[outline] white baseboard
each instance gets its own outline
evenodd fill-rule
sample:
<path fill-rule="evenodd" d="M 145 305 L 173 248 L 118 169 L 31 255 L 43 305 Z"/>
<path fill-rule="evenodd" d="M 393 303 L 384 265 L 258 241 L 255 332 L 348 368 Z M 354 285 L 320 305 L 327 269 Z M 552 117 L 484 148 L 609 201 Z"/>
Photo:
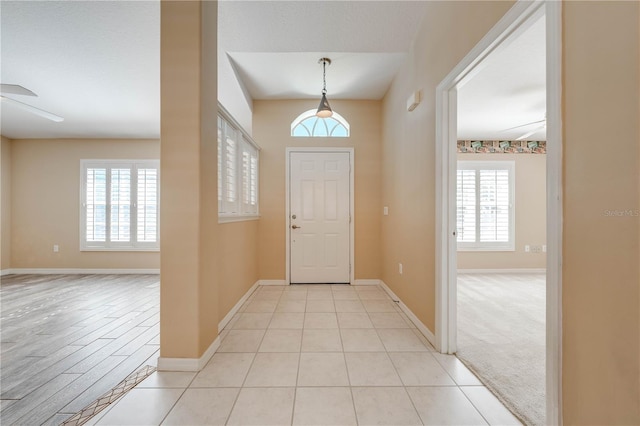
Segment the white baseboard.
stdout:
<path fill-rule="evenodd" d="M 218 324 L 218 333 L 220 333 L 224 328 L 230 322 L 234 315 L 238 312 L 241 307 L 251 295 L 257 288 L 261 284 L 259 279 L 244 295 L 225 316 Z"/>
<path fill-rule="evenodd" d="M 514 269 L 458 269 L 457 272 L 459 274 L 512 274 L 522 273 L 520 274 L 531 273 L 546 273 L 546 268 L 516 268 Z"/>
<path fill-rule="evenodd" d="M 287 285 L 286 281 L 284 280 L 259 280 L 258 283 L 262 286 L 282 286 Z"/>
<path fill-rule="evenodd" d="M 357 279 L 351 284 L 354 285 L 359 285 L 357 286 L 364 285 L 377 285 L 381 283 L 381 280 L 377 279 Z"/>
<path fill-rule="evenodd" d="M 158 358 L 158 370 L 163 371 L 200 371 L 207 363 L 214 354 L 220 345 L 221 339 L 219 334 L 214 341 L 200 358 Z M 240 308 L 253 293 L 261 283 L 259 279 L 251 287 L 218 324 L 218 333 L 223 330 Z"/>
<path fill-rule="evenodd" d="M 398 301 L 398 303 L 402 311 L 403 311 L 416 327 L 435 348 L 435 337 L 433 333 L 429 330 L 427 326 L 422 323 L 417 317 L 381 279 L 379 283 L 381 286 L 389 295 L 394 301 Z"/>
<path fill-rule="evenodd" d="M 94 269 L 72 268 L 14 268 L 2 270 L 2 275 L 15 274 L 102 274 L 100 275 L 109 274 L 160 274 L 160 269 Z"/>
<path fill-rule="evenodd" d="M 4 270 L 0 270 L 0 276 L 2 276 L 14 274 L 13 269 L 2 269 Z"/>
<path fill-rule="evenodd" d="M 168 358 L 158 357 L 157 368 L 160 371 L 173 371 L 196 372 L 201 370 L 207 364 L 220 345 L 220 338 L 219 334 L 207 349 L 200 358 Z"/>

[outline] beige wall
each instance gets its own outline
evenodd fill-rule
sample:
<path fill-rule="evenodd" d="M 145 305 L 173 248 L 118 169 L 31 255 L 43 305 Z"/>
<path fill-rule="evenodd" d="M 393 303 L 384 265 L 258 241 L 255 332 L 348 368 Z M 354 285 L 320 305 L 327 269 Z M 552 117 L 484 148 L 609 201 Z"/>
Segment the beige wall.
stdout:
<path fill-rule="evenodd" d="M 219 316 L 218 321 L 222 320 L 245 294 L 253 284 L 260 279 L 258 268 L 258 237 L 259 221 L 251 221 L 219 224 L 220 257 L 219 266 L 220 270 L 219 309 Z"/>
<path fill-rule="evenodd" d="M 301 113 L 317 106 L 317 100 L 288 100 L 284 101 L 254 101 L 253 135 L 262 148 L 260 155 L 260 202 L 259 247 L 260 279 L 285 279 L 285 159 L 285 147 L 355 147 L 355 279 L 376 279 L 380 277 L 380 223 L 382 208 L 380 200 L 381 156 L 381 103 L 377 101 L 352 101 L 330 100 L 332 108 L 350 122 L 351 138 L 294 138 L 290 136 L 290 124 Z"/>
<path fill-rule="evenodd" d="M 639 61 L 640 35 L 639 2 L 564 2 L 563 85 L 564 155 L 563 310 L 563 403 L 565 424 L 640 424 L 640 389 L 638 361 L 640 357 L 639 327 L 640 253 L 638 237 L 639 219 L 635 213 L 640 207 L 638 194 L 640 183 L 639 149 L 640 141 L 638 100 L 640 76 Z M 612 216 L 606 212 L 631 210 L 631 215 Z"/>
<path fill-rule="evenodd" d="M 159 252 L 80 252 L 79 245 L 80 159 L 159 159 L 159 142 L 155 140 L 114 140 L 49 139 L 45 140 L 12 140 L 11 148 L 11 268 L 20 268 L 159 269 Z M 53 253 L 53 244 L 59 245 L 59 253 Z"/>
<path fill-rule="evenodd" d="M 161 250 L 161 358 L 200 358 L 218 335 L 218 324 L 258 279 L 257 241 L 258 221 L 218 224 L 217 187 L 217 72 L 216 52 L 217 23 L 217 2 L 199 2 L 163 1 L 161 7 L 161 189 L 162 193 Z"/>
<path fill-rule="evenodd" d="M 638 61 L 640 46 L 638 2 L 563 2 L 563 116 L 564 142 L 563 293 L 563 360 L 562 364 L 563 414 L 565 424 L 640 424 L 640 407 L 640 329 L 639 225 L 637 216 L 611 217 L 606 211 L 639 210 L 639 107 L 638 100 L 640 73 Z M 384 101 L 383 178 L 383 203 L 390 206 L 390 214 L 382 224 L 383 279 L 430 329 L 434 330 L 434 161 L 434 88 L 510 6 L 510 2 L 435 2 L 430 4 L 411 56 L 398 75 Z M 405 112 L 404 101 L 410 92 L 423 88 L 425 101 L 412 113 Z M 405 275 L 397 275 L 397 264 L 401 260 L 405 266 Z"/>
<path fill-rule="evenodd" d="M 215 159 L 217 132 L 215 126 L 217 110 L 216 38 L 217 2 L 190 2 L 166 1 L 161 4 L 161 227 L 161 316 L 160 320 L 161 358 L 199 358 L 217 336 L 218 311 L 217 192 L 216 187 L 217 163 Z"/>
<path fill-rule="evenodd" d="M 525 252 L 525 245 L 536 246 L 546 245 L 546 155 L 536 154 L 458 154 L 458 161 L 515 161 L 515 251 L 504 252 L 476 251 L 458 251 L 457 256 L 458 269 L 497 269 L 546 268 L 546 253 Z"/>
<path fill-rule="evenodd" d="M 1 137 L 0 160 L 0 178 L 1 182 L 0 193 L 0 270 L 6 270 L 11 268 L 11 141 L 3 136 Z"/>
<path fill-rule="evenodd" d="M 428 2 L 426 15 L 407 60 L 402 66 L 384 100 L 383 112 L 382 193 L 383 205 L 389 206 L 389 214 L 382 219 L 382 279 L 407 305 L 431 331 L 435 331 L 435 107 L 435 87 L 507 11 L 513 2 Z M 422 89 L 424 101 L 412 112 L 406 112 L 406 98 L 417 89 Z M 398 274 L 398 262 L 403 264 L 403 275 Z"/>

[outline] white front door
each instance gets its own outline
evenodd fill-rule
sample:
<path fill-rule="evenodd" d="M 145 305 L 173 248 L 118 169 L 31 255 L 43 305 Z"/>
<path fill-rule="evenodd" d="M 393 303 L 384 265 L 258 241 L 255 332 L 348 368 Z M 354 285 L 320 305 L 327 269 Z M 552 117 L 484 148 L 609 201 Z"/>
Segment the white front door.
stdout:
<path fill-rule="evenodd" d="M 350 156 L 350 152 L 290 152 L 289 208 L 290 238 L 290 283 L 350 283 Z"/>

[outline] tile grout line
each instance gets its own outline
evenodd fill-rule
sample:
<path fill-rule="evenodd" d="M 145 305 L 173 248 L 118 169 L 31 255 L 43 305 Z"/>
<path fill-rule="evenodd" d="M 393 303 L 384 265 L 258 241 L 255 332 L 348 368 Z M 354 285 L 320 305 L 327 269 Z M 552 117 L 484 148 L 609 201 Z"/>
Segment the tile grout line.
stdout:
<path fill-rule="evenodd" d="M 360 420 L 358 419 L 357 410 L 355 404 L 355 400 L 353 392 L 353 387 L 352 385 L 346 358 L 346 353 L 344 350 L 344 345 L 341 338 L 342 350 L 343 359 L 345 363 L 345 369 L 347 373 L 347 378 L 349 385 L 349 390 L 352 400 L 352 404 L 354 416 L 356 420 L 356 424 L 360 426 Z M 338 322 L 339 333 L 341 337 L 341 333 L 342 328 L 340 327 L 340 323 Z M 360 301 L 359 296 L 354 288 L 354 290 L 358 297 L 358 301 Z M 335 299 L 334 301 L 334 307 L 335 305 Z M 336 316 L 337 318 L 337 311 Z"/>
<path fill-rule="evenodd" d="M 464 391 L 458 386 L 459 391 L 460 391 L 482 418 L 487 424 L 488 425 L 492 425 L 484 415 L 482 411 L 478 408 Z"/>
<path fill-rule="evenodd" d="M 387 347 L 382 339 L 379 334 L 378 329 L 374 325 L 374 329 L 384 348 L 387 356 L 390 362 L 400 381 L 402 389 L 403 389 L 411 404 L 414 409 L 415 414 L 422 424 L 425 424 L 413 400 L 410 395 L 404 382 L 394 362 L 390 355 Z M 393 301 L 386 292 L 384 292 L 386 297 L 393 302 Z M 370 312 L 367 311 L 368 316 L 373 325 L 373 321 L 371 321 Z M 378 289 L 384 291 L 379 285 L 375 285 Z"/>
<path fill-rule="evenodd" d="M 300 347 L 298 361 L 298 365 L 296 377 L 296 381 L 294 387 L 294 394 L 292 407 L 291 412 L 291 419 L 290 424 L 293 425 L 295 413 L 295 409 L 297 394 L 299 377 L 300 373 L 301 360 L 304 331 L 305 330 L 304 325 L 306 317 L 306 313 L 308 298 L 307 300 L 308 294 L 308 290 L 305 296 L 305 309 L 303 313 L 303 321 L 301 334 L 300 339 Z"/>
<path fill-rule="evenodd" d="M 196 372 L 191 379 L 185 388 L 182 389 L 182 392 L 178 398 L 165 415 L 159 423 L 160 426 L 167 418 L 175 408 L 178 403 L 184 396 L 187 390 L 191 388 L 191 384 L 195 381 L 195 379 L 202 370 L 201 370 L 197 372 Z M 213 354 L 212 356 L 207 363 L 203 368 L 204 369 L 209 363 L 213 357 Z M 160 373 L 156 369 L 156 374 Z M 157 388 L 155 389 L 159 389 L 161 388 Z"/>
<path fill-rule="evenodd" d="M 260 347 L 264 339 L 267 330 L 273 318 L 273 312 L 272 316 L 268 323 L 260 342 L 257 347 L 251 362 L 240 387 L 225 421 L 225 425 L 227 425 L 235 408 L 240 395 L 243 389 L 252 367 L 253 367 L 256 358 Z M 257 295 L 258 291 L 254 291 L 252 296 Z M 274 308 L 274 314 L 276 308 L 278 303 L 277 302 Z M 248 300 L 244 303 L 247 304 L 252 301 Z M 278 302 L 282 296 L 281 294 Z M 262 290 L 260 288 L 260 293 Z"/>
<path fill-rule="evenodd" d="M 293 401 L 291 411 L 290 424 L 293 425 L 295 413 L 295 408 L 297 395 L 299 376 L 300 374 L 301 356 L 302 353 L 300 348 L 300 352 L 298 354 L 298 365 L 296 375 L 296 380 L 294 386 L 294 390 Z M 302 335 L 301 337 L 301 346 L 302 344 Z"/>

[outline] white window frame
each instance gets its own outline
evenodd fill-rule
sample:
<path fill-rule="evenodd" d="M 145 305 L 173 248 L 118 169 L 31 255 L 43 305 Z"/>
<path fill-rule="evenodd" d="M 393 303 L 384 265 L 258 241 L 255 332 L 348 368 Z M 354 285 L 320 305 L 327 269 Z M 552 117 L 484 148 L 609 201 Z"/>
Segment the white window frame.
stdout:
<path fill-rule="evenodd" d="M 134 160 L 118 160 L 80 159 L 80 166 L 80 241 L 80 251 L 160 251 L 160 160 L 148 160 L 144 159 Z M 86 225 L 87 211 L 87 170 L 92 168 L 103 168 L 109 170 L 116 168 L 129 168 L 131 172 L 131 183 L 130 196 L 131 200 L 130 213 L 130 242 L 120 242 L 110 241 L 110 182 L 107 178 L 105 242 L 87 241 Z M 138 185 L 138 169 L 157 169 L 157 182 L 156 187 L 157 211 L 156 238 L 155 242 L 137 241 L 138 203 L 137 199 Z"/>
<path fill-rule="evenodd" d="M 457 241 L 457 247 L 458 251 L 515 251 L 515 161 L 458 161 L 457 166 L 458 170 L 476 170 L 476 241 L 472 242 L 465 242 Z M 480 199 L 479 194 L 480 192 L 478 172 L 482 170 L 507 170 L 508 174 L 509 190 L 508 194 L 509 198 L 508 241 L 504 242 L 485 242 L 479 241 L 480 235 L 480 222 L 479 205 Z"/>
<path fill-rule="evenodd" d="M 218 173 L 218 223 L 226 223 L 259 219 L 259 159 L 260 148 L 257 144 L 230 115 L 222 105 L 218 104 Z M 234 158 L 229 158 L 229 151 L 226 144 L 229 135 L 235 143 L 235 148 L 232 154 Z M 234 195 L 231 199 L 224 191 L 232 189 Z M 233 167 L 233 173 L 230 174 L 229 166 Z M 244 160 L 248 158 L 248 164 Z"/>

